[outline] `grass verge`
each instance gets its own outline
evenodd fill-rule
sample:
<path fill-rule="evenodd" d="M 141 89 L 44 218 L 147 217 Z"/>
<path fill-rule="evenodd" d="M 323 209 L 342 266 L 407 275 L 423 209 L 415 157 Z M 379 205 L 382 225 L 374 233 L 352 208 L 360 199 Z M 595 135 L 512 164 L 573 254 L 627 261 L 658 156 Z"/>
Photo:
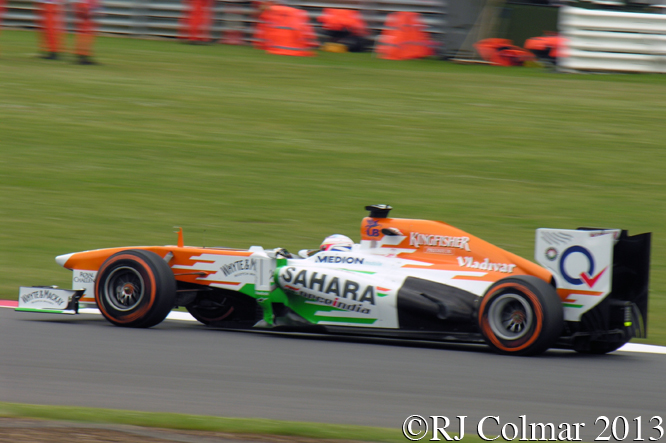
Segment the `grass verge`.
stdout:
<path fill-rule="evenodd" d="M 394 429 L 363 426 L 287 421 L 261 419 L 233 418 L 167 413 L 161 413 L 61 406 L 32 405 L 0 402 L 0 417 L 19 418 L 31 418 L 103 424 L 118 424 L 179 430 L 192 430 L 241 434 L 253 434 L 326 439 L 395 443 L 408 441 L 402 434 L 399 428 Z"/>

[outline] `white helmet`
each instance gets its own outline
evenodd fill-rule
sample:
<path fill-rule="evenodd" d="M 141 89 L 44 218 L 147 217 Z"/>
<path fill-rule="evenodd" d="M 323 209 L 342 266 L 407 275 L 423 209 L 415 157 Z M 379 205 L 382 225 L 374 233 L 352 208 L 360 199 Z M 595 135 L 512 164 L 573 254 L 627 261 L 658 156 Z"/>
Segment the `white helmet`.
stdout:
<path fill-rule="evenodd" d="M 353 244 L 354 244 L 352 239 L 344 235 L 339 234 L 335 234 L 329 236 L 325 238 L 320 247 L 320 250 L 325 251 L 350 251 Z"/>

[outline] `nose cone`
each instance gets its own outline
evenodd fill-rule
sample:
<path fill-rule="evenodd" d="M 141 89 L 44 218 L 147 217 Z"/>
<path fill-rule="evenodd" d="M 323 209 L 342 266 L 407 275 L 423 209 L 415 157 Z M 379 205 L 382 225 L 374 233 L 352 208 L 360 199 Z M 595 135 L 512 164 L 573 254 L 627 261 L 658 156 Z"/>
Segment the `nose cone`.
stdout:
<path fill-rule="evenodd" d="M 65 265 L 69 259 L 73 254 L 74 253 L 69 253 L 71 254 L 66 254 L 57 256 L 55 259 L 56 263 L 64 267 L 65 267 Z"/>

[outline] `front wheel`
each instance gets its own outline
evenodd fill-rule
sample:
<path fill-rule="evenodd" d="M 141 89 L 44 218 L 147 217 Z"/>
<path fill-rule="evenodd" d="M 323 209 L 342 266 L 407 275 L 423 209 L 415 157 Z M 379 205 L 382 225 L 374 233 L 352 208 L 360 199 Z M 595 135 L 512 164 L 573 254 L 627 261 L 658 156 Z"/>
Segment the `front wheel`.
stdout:
<path fill-rule="evenodd" d="M 498 281 L 489 288 L 481 302 L 478 319 L 482 334 L 488 345 L 497 352 L 505 354 L 522 355 L 534 355 L 542 353 L 555 344 L 562 332 L 564 324 L 561 300 L 553 287 L 537 277 L 529 276 L 517 276 Z"/>
<path fill-rule="evenodd" d="M 115 325 L 139 328 L 146 328 L 154 326 L 163 321 L 174 306 L 176 293 L 176 283 L 172 270 L 160 256 L 150 251 L 142 250 L 125 250 L 117 253 L 109 257 L 100 267 L 95 284 L 95 298 L 99 309 L 106 319 Z"/>

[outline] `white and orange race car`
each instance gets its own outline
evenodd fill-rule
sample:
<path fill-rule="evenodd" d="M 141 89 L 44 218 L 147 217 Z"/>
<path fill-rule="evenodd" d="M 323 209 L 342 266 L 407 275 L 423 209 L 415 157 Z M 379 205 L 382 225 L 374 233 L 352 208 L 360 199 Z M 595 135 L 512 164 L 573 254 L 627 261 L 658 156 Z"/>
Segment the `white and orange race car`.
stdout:
<path fill-rule="evenodd" d="M 177 245 L 108 248 L 56 256 L 57 263 L 73 271 L 73 290 L 50 287 L 21 287 L 18 311 L 77 313 L 80 307 L 96 306 L 111 323 L 128 327 L 150 327 L 162 322 L 173 308 L 183 306 L 201 323 L 228 328 L 255 328 L 443 341 L 486 342 L 495 352 L 532 356 L 553 347 L 573 349 L 581 352 L 604 353 L 615 350 L 634 337 L 646 336 L 647 320 L 650 233 L 632 236 L 619 229 L 536 230 L 535 264 L 441 221 L 389 218 L 390 205 L 366 206 L 371 214 L 362 220 L 360 244 L 333 241 L 314 251 L 301 251 L 296 257 L 283 249 L 266 250 L 258 246 L 241 249 L 184 246 L 181 229 Z"/>

